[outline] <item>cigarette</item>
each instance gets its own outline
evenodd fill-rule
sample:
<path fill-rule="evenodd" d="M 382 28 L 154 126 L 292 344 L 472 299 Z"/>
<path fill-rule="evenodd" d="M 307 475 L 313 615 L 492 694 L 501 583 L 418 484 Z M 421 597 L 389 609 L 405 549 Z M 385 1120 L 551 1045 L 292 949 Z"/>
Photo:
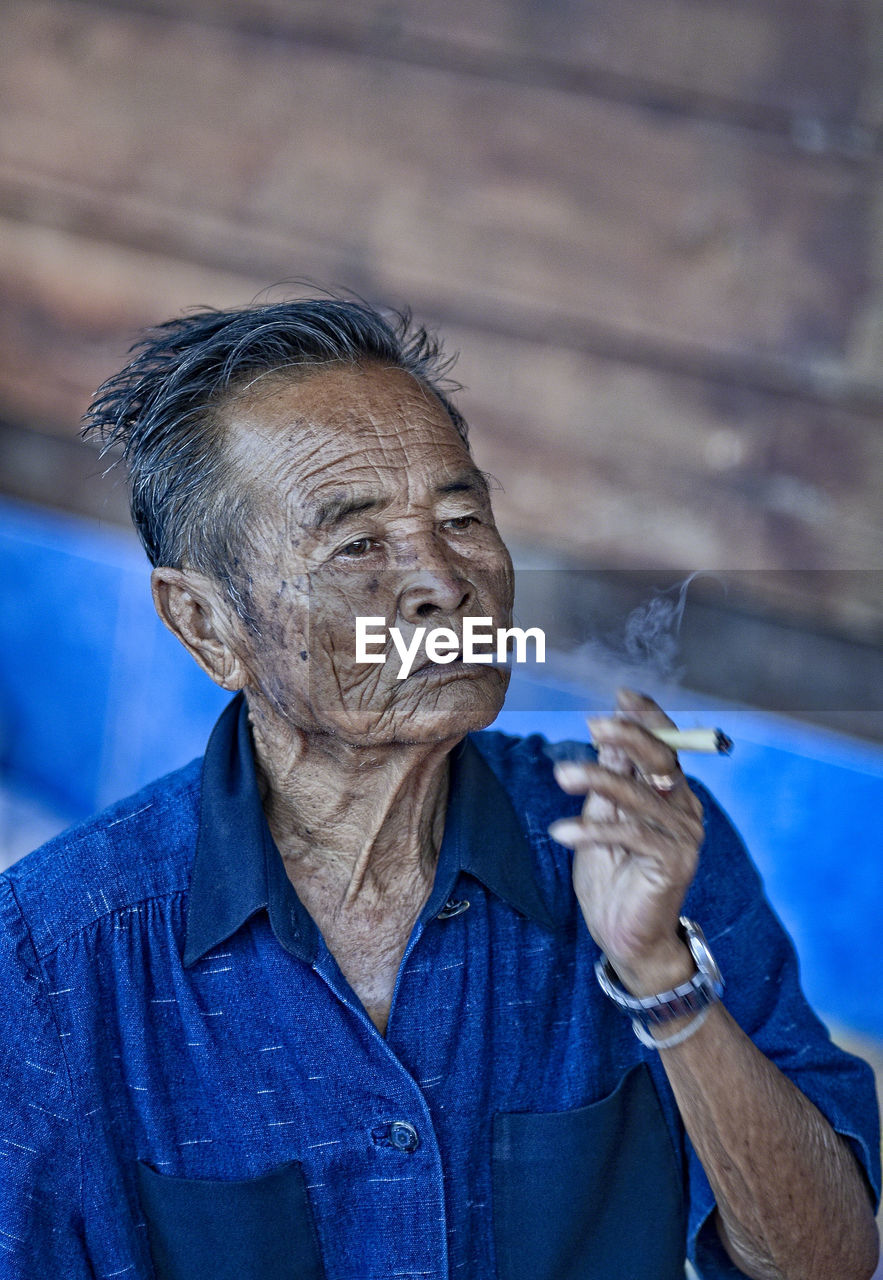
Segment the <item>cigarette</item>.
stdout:
<path fill-rule="evenodd" d="M 676 751 L 684 751 L 711 754 L 729 754 L 733 748 L 733 740 L 718 728 L 695 728 L 682 730 L 675 728 L 661 727 L 648 730 L 652 735 Z"/>

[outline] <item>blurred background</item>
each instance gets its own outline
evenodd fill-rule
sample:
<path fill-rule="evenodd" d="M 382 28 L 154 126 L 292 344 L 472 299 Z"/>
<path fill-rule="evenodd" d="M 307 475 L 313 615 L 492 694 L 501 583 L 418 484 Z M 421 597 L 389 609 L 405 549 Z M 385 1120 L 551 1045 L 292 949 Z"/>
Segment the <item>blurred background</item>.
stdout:
<path fill-rule="evenodd" d="M 883 1040 L 881 805 L 883 798 L 883 182 L 883 7 L 873 0 L 148 0 L 7 0 L 0 11 L 0 624 L 5 660 L 0 677 L 0 834 L 6 862 L 60 827 L 199 753 L 223 699 L 152 619 L 145 561 L 129 532 L 124 486 L 78 437 L 78 422 L 97 383 L 120 367 L 139 328 L 188 309 L 294 296 L 321 285 L 413 310 L 461 353 L 456 372 L 478 462 L 498 478 L 497 517 L 521 567 L 521 617 L 547 628 L 548 669 L 517 676 L 504 725 L 581 736 L 583 711 L 610 703 L 622 658 L 634 683 L 658 687 L 686 724 L 719 717 L 738 742 L 732 758 L 701 767 L 747 836 L 780 912 L 799 941 L 809 993 L 836 1031 L 876 1055 Z M 681 604 L 633 646 L 627 621 L 657 599 Z"/>

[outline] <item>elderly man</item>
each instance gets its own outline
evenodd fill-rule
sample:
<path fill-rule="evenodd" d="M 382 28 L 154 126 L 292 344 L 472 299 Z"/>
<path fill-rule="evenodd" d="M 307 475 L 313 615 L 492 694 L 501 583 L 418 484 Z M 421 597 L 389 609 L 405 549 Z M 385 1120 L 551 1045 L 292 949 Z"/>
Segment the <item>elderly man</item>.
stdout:
<path fill-rule="evenodd" d="M 203 757 L 23 860 L 2 878 L 0 1277 L 159 1280 L 390 1280 L 394 1278 L 676 1280 L 691 1255 L 702 1276 L 862 1280 L 876 1265 L 872 1197 L 879 1177 L 872 1079 L 864 1065 L 834 1048 L 800 994 L 793 952 L 726 817 L 650 730 L 669 721 L 651 701 L 624 691 L 616 715 L 591 724 L 598 755 L 480 731 L 503 704 L 506 667 L 421 656 L 401 681 L 396 664 L 357 660 L 354 620 L 380 616 L 409 640 L 422 625 L 462 633 L 467 616 L 509 622 L 513 573 L 460 417 L 441 388 L 440 352 L 427 335 L 353 302 L 322 300 L 191 315 L 154 330 L 130 365 L 99 392 L 91 423 L 128 460 L 134 519 L 152 562 L 156 609 L 202 668 L 233 696 Z"/>

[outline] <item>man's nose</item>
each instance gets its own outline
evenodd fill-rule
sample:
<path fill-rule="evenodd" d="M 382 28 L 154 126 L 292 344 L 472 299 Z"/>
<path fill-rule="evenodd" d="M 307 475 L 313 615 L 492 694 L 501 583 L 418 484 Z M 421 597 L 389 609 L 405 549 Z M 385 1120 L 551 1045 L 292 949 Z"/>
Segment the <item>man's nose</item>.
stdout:
<path fill-rule="evenodd" d="M 434 621 L 451 620 L 466 613 L 474 595 L 472 585 L 452 568 L 441 563 L 418 567 L 408 573 L 399 593 L 398 612 L 404 620 L 414 625 L 425 625 Z"/>

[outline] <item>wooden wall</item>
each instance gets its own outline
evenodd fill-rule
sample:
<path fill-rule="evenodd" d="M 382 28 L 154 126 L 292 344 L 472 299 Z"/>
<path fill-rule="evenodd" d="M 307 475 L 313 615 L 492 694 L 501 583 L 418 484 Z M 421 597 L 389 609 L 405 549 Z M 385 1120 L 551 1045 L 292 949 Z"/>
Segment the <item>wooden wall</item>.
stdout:
<path fill-rule="evenodd" d="M 585 566 L 740 570 L 741 603 L 868 645 L 883 637 L 883 414 L 883 207 L 880 160 L 883 113 L 883 6 L 868 0 L 270 0 L 6 0 L 0 61 L 0 457 L 4 491 L 116 520 L 125 519 L 122 494 L 101 480 L 95 453 L 76 441 L 77 422 L 97 382 L 118 367 L 137 328 L 193 305 L 239 304 L 278 282 L 309 279 L 402 305 L 440 326 L 461 354 L 458 370 L 479 461 L 503 481 L 498 515 L 509 538 Z M 784 577 L 769 570 L 825 570 Z"/>

